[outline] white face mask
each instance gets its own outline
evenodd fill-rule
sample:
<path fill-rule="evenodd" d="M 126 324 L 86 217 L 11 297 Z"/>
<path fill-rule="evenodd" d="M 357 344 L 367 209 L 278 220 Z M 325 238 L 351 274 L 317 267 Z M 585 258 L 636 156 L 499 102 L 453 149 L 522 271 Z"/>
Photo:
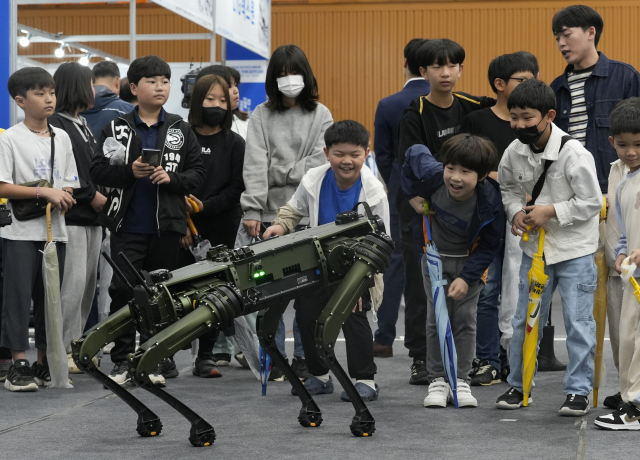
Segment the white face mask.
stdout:
<path fill-rule="evenodd" d="M 303 76 L 299 75 L 289 75 L 278 78 L 277 77 L 278 89 L 284 96 L 294 98 L 300 94 L 304 88 L 304 81 Z"/>

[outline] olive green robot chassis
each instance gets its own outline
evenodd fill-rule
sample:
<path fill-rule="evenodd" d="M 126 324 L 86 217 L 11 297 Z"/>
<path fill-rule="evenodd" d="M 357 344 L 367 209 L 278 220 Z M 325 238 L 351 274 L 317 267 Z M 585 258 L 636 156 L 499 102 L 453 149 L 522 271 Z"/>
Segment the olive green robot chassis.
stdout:
<path fill-rule="evenodd" d="M 260 343 L 297 392 L 302 403 L 298 419 L 303 427 L 318 427 L 322 422 L 322 413 L 309 393 L 276 347 L 275 337 L 280 317 L 292 299 L 318 291 L 333 290 L 333 294 L 317 321 L 314 339 L 320 356 L 345 389 L 356 411 L 349 429 L 356 436 L 371 436 L 375 430 L 375 422 L 349 377 L 337 361 L 334 352 L 335 343 L 342 326 L 360 297 L 373 285 L 373 274 L 386 271 L 393 248 L 393 242 L 385 233 L 383 222 L 366 207 L 367 217 L 353 211 L 339 215 L 336 222 L 260 242 L 250 246 L 229 250 L 223 245 L 210 250 L 205 260 L 174 271 L 135 272 L 138 281 L 135 287 L 129 285 L 133 294 L 128 308 L 123 308 L 86 332 L 72 343 L 73 357 L 79 368 L 111 390 L 138 414 L 137 431 L 142 436 L 155 436 L 162 431 L 162 423 L 158 417 L 132 394 L 97 369 L 91 360 L 102 347 L 135 328 L 149 337 L 128 360 L 129 375 L 136 385 L 155 395 L 178 411 L 191 423 L 190 442 L 195 446 L 209 446 L 215 441 L 215 431 L 209 423 L 173 396 L 151 383 L 149 376 L 162 360 L 189 346 L 192 341 L 211 329 L 225 329 L 232 324 L 235 317 L 258 311 L 257 332 Z M 124 277 L 114 264 L 114 275 Z"/>

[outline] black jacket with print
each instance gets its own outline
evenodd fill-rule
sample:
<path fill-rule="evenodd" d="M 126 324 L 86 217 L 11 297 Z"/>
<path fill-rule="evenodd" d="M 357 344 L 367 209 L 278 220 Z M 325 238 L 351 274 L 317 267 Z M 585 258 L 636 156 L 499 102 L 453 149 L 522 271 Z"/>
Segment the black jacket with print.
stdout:
<path fill-rule="evenodd" d="M 201 185 L 205 177 L 205 172 L 200 155 L 201 149 L 193 132 L 188 124 L 178 115 L 166 113 L 165 122 L 161 125 L 158 135 L 158 140 L 161 145 L 161 165 L 170 177 L 170 182 L 158 186 L 157 215 L 158 232 L 174 231 L 184 235 L 187 229 L 185 196 L 192 192 Z M 96 153 L 90 168 L 91 177 L 94 183 L 107 187 L 107 202 L 103 208 L 100 217 L 100 222 L 112 231 L 119 231 L 134 190 L 136 179 L 133 173 L 132 164 L 142 153 L 142 141 L 136 132 L 133 113 L 129 113 L 111 121 L 103 128 Z M 125 147 L 124 164 L 116 165 L 110 164 L 110 155 L 106 156 L 103 147 L 106 139 L 111 137 Z"/>

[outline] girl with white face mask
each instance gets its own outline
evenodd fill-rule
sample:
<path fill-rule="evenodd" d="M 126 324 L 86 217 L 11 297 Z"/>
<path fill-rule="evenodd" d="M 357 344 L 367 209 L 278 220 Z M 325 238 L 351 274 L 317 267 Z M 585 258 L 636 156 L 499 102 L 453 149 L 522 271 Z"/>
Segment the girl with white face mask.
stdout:
<path fill-rule="evenodd" d="M 243 175 L 246 189 L 241 196 L 241 205 L 244 213 L 242 223 L 236 243 L 245 242 L 251 238 L 259 237 L 277 215 L 277 209 L 286 204 L 297 188 L 301 179 L 309 169 L 322 165 L 327 161 L 323 151 L 324 146 L 324 132 L 333 122 L 330 111 L 319 102 L 317 82 L 304 52 L 296 45 L 283 45 L 274 51 L 268 65 L 265 84 L 268 100 L 254 109 L 249 120 Z M 308 374 L 303 358 L 304 354 L 297 327 L 294 322 L 295 351 L 292 366 L 300 378 L 306 378 Z M 276 338 L 280 352 L 284 355 L 284 325 L 282 321 Z M 280 369 L 271 371 L 271 379 L 276 379 L 282 375 Z"/>

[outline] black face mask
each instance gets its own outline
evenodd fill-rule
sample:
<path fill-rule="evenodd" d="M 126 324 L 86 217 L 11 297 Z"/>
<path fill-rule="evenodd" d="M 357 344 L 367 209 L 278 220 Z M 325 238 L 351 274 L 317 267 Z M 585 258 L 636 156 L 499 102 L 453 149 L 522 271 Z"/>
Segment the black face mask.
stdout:
<path fill-rule="evenodd" d="M 226 119 L 227 115 L 227 110 L 220 107 L 202 107 L 202 117 L 205 124 L 211 127 L 215 127 L 223 124 Z"/>
<path fill-rule="evenodd" d="M 518 140 L 524 144 L 530 145 L 535 143 L 541 138 L 542 134 L 547 130 L 548 124 L 542 132 L 538 132 L 538 126 L 540 123 L 538 125 L 520 129 L 513 129 L 515 133 Z"/>

